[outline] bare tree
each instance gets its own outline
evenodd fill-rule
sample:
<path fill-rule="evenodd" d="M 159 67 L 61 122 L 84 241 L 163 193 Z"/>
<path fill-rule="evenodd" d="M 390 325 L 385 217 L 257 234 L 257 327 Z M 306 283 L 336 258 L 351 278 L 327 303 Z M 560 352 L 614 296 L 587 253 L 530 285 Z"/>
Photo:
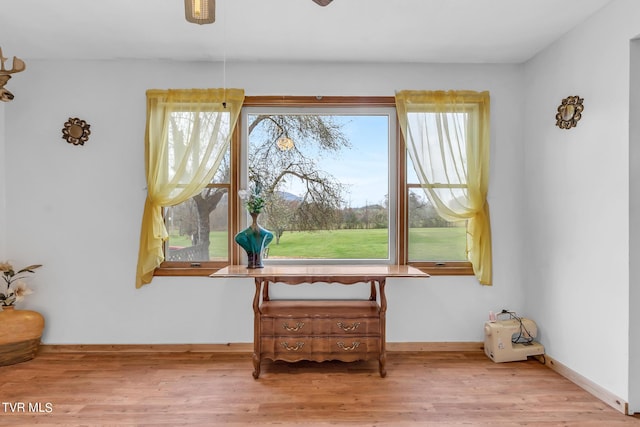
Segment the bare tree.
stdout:
<path fill-rule="evenodd" d="M 275 244 L 279 244 L 280 238 L 286 230 L 290 229 L 293 222 L 293 216 L 298 202 L 294 200 L 286 200 L 281 193 L 275 191 L 266 201 L 264 210 L 267 227 L 274 234 L 275 240 Z"/>
<path fill-rule="evenodd" d="M 335 122 L 331 116 L 295 114 L 297 115 L 259 115 L 251 116 L 248 128 L 249 134 L 254 136 L 249 159 L 249 181 L 260 181 L 264 189 L 267 205 L 265 209 L 267 220 L 266 227 L 273 227 L 278 242 L 284 231 L 294 223 L 296 228 L 306 230 L 322 228 L 331 228 L 340 222 L 339 211 L 342 201 L 343 186 L 330 175 L 318 169 L 317 159 L 327 155 L 336 154 L 343 148 L 350 147 L 350 143 L 342 131 L 341 124 Z M 220 188 L 205 188 L 201 193 L 193 197 L 198 217 L 188 221 L 192 224 L 189 231 L 194 246 L 209 247 L 210 215 L 219 205 L 228 190 Z M 300 180 L 304 185 L 305 191 L 299 203 L 283 203 L 277 200 L 279 189 L 291 179 Z M 216 182 L 228 182 L 230 169 L 228 159 L 224 159 L 216 176 Z M 281 136 L 286 136 L 294 140 L 294 147 L 289 150 L 281 150 L 276 143 Z"/>
<path fill-rule="evenodd" d="M 185 207 L 182 209 L 180 233 L 189 235 L 193 246 L 197 246 L 199 249 L 194 261 L 202 261 L 209 260 L 210 233 L 211 229 L 211 214 L 218 206 L 223 199 L 227 192 L 226 188 L 207 187 L 185 204 Z M 228 158 L 224 158 L 217 173 L 214 177 L 214 181 L 221 182 L 225 182 L 228 180 L 230 171 Z"/>
<path fill-rule="evenodd" d="M 278 193 L 289 180 L 298 180 L 303 184 L 304 194 L 300 194 L 301 202 L 296 205 L 293 218 L 297 230 L 327 229 L 336 227 L 340 222 L 339 212 L 342 204 L 342 195 L 344 188 L 333 176 L 319 169 L 317 160 L 325 156 L 336 155 L 344 148 L 350 147 L 350 143 L 342 131 L 342 125 L 335 122 L 331 116 L 293 114 L 289 115 L 258 115 L 250 117 L 249 132 L 253 137 L 249 158 L 249 179 L 261 182 L 265 190 L 267 199 Z M 290 149 L 282 149 L 278 147 L 277 140 L 282 137 L 289 137 L 294 143 Z M 266 224 L 268 228 L 278 220 L 274 216 L 270 216 L 271 222 Z"/>

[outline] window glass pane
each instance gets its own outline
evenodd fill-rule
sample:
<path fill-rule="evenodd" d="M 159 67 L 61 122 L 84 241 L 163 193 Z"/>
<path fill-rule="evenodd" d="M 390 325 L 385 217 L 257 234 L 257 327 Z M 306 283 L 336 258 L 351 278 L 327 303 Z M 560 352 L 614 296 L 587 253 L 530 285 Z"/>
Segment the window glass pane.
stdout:
<path fill-rule="evenodd" d="M 202 190 L 200 194 L 181 204 L 165 209 L 165 224 L 169 234 L 169 238 L 165 246 L 165 261 L 179 262 L 228 261 L 228 189 L 230 181 L 230 147 L 227 147 L 212 179 L 210 186 Z M 195 173 L 201 158 L 206 159 L 205 170 L 211 168 L 218 160 L 211 154 L 219 151 L 215 148 L 208 147 L 209 141 L 224 141 L 219 135 L 229 133 L 229 112 L 196 112 L 181 111 L 172 113 L 168 133 L 168 144 L 169 176 L 173 176 L 178 167 L 185 168 L 186 173 L 183 177 L 185 183 L 191 180 L 190 176 Z M 192 156 L 188 156 L 178 166 L 174 165 L 176 159 L 182 159 L 190 144 L 198 144 Z M 181 191 L 182 186 L 178 185 L 175 191 Z M 193 134 L 199 137 L 192 138 Z"/>
<path fill-rule="evenodd" d="M 227 136 L 230 132 L 230 116 L 228 112 L 217 112 L 213 111 L 201 112 L 175 111 L 171 113 L 168 129 L 168 146 L 167 155 L 168 164 L 167 179 L 173 180 L 176 174 L 184 185 L 189 183 L 197 172 L 202 162 L 204 161 L 204 169 L 210 170 L 219 158 L 211 154 L 221 151 L 215 145 L 224 144 Z"/>
<path fill-rule="evenodd" d="M 421 134 L 419 139 L 425 145 L 416 151 L 416 155 L 420 157 L 420 161 L 425 165 L 423 172 L 430 183 L 466 184 L 468 180 L 466 174 L 466 151 L 464 150 L 468 127 L 469 113 L 437 113 L 420 112 L 418 113 L 407 113 L 407 119 L 410 127 Z M 408 177 L 408 182 L 418 182 L 416 172 L 412 164 Z"/>
<path fill-rule="evenodd" d="M 169 235 L 166 250 L 166 261 L 228 261 L 228 190 L 224 188 L 205 188 L 199 195 L 181 204 L 165 209 L 165 221 Z"/>
<path fill-rule="evenodd" d="M 455 222 L 449 222 L 443 219 L 438 215 L 433 206 L 427 199 L 423 190 L 419 188 L 409 190 L 408 211 L 408 251 L 409 261 L 467 261 L 466 254 L 466 221 Z"/>
<path fill-rule="evenodd" d="M 429 183 L 433 185 L 432 190 L 442 202 L 454 210 L 462 210 L 461 203 L 465 198 L 467 179 L 463 169 L 455 165 L 466 164 L 466 151 L 459 151 L 458 144 L 441 144 L 441 140 L 448 141 L 450 137 L 454 139 L 465 139 L 468 113 L 453 113 L 438 115 L 426 112 L 408 114 L 408 119 L 414 127 L 423 133 L 422 140 L 426 145 L 418 152 L 425 167 L 424 172 Z M 468 261 L 466 254 L 466 221 L 450 222 L 440 217 L 422 188 L 410 188 L 408 194 L 408 258 L 410 262 L 431 261 Z M 411 158 L 407 155 L 407 184 L 421 184 Z M 458 129 L 455 125 L 463 126 Z"/>
<path fill-rule="evenodd" d="M 406 160 L 406 182 L 410 184 L 419 184 L 420 182 L 418 178 L 412 161 L 408 154 L 407 153 Z"/>
<path fill-rule="evenodd" d="M 217 170 L 212 179 L 211 184 L 229 184 L 230 182 L 231 169 L 230 166 L 230 149 L 227 149 L 221 162 Z"/>
<path fill-rule="evenodd" d="M 259 221 L 264 227 L 273 232 L 275 237 L 268 249 L 267 259 L 366 259 L 389 260 L 389 238 L 390 207 L 388 202 L 389 188 L 390 114 L 355 114 L 317 111 L 306 113 L 286 111 L 275 114 L 270 110 L 254 111 L 246 115 L 248 148 L 248 181 L 260 181 L 263 187 L 266 204 Z"/>

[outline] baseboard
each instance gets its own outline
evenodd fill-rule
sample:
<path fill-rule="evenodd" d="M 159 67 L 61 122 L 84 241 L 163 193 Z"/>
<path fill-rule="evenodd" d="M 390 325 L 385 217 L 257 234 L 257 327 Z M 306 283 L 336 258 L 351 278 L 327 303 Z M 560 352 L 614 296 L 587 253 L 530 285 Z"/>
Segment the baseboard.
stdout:
<path fill-rule="evenodd" d="M 244 353 L 251 353 L 253 350 L 253 343 L 227 343 L 225 344 L 42 344 L 39 351 L 42 353 L 111 353 L 115 352 L 124 353 L 154 353 L 207 352 Z"/>
<path fill-rule="evenodd" d="M 535 357 L 551 369 L 580 387 L 602 401 L 625 415 L 630 415 L 628 412 L 628 402 L 622 399 L 600 386 L 547 355 L 544 355 L 544 358 L 537 356 Z"/>
<path fill-rule="evenodd" d="M 91 353 L 120 352 L 125 353 L 130 352 L 134 353 L 149 352 L 216 352 L 239 353 L 251 353 L 253 349 L 253 343 L 227 343 L 225 344 L 41 344 L 39 352 L 44 353 Z M 452 352 L 483 351 L 483 342 L 386 342 L 386 348 L 387 352 L 422 352 L 429 351 Z"/>
<path fill-rule="evenodd" d="M 483 352 L 484 346 L 483 342 L 386 342 L 386 348 L 387 352 L 461 352 L 478 351 Z"/>

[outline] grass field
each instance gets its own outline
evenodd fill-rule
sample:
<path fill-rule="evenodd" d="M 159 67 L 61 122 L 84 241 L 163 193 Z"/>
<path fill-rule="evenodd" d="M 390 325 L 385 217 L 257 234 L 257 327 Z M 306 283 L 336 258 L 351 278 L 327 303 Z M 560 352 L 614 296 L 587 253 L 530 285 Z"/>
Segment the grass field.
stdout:
<path fill-rule="evenodd" d="M 449 227 L 447 228 L 413 228 L 409 230 L 409 261 L 466 261 L 466 227 Z"/>
<path fill-rule="evenodd" d="M 215 231 L 210 233 L 210 239 L 209 252 L 211 260 L 222 259 L 228 259 L 228 248 L 227 237 L 228 233 L 225 231 Z M 192 246 L 190 237 L 174 234 L 170 234 L 169 241 L 169 246 L 184 247 Z"/>
<path fill-rule="evenodd" d="M 340 230 L 305 232 L 285 232 L 277 246 L 273 241 L 269 248 L 269 258 L 317 258 L 352 259 L 356 258 L 373 259 L 386 259 L 388 255 L 387 229 L 370 229 L 368 230 Z"/>
<path fill-rule="evenodd" d="M 340 230 L 305 232 L 285 232 L 280 240 L 280 244 L 276 244 L 274 240 L 269 247 L 268 258 L 362 259 L 386 259 L 388 252 L 387 229 L 372 229 L 364 230 L 357 230 Z M 426 260 L 440 261 L 449 260 L 465 260 L 465 227 L 453 227 L 451 228 L 415 228 L 409 230 L 409 259 L 413 261 Z M 227 232 L 210 232 L 210 253 L 211 259 L 227 259 Z M 170 235 L 170 245 L 183 247 L 192 246 L 189 237 Z"/>

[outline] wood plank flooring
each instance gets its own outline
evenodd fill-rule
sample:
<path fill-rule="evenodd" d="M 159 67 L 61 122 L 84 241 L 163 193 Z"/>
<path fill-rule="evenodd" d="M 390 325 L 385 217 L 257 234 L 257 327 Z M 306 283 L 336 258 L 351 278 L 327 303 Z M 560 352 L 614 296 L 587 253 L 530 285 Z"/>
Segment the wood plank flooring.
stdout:
<path fill-rule="evenodd" d="M 263 361 L 260 380 L 252 379 L 251 354 L 245 353 L 45 353 L 28 362 L 0 368 L 0 425 L 21 426 L 45 425 L 94 426 L 192 426 L 456 426 L 597 426 L 640 425 L 640 419 L 623 415 L 535 360 L 495 364 L 480 352 L 389 352 L 387 364 L 388 376 L 383 379 L 378 375 L 377 362 L 306 362 L 294 363 Z"/>

